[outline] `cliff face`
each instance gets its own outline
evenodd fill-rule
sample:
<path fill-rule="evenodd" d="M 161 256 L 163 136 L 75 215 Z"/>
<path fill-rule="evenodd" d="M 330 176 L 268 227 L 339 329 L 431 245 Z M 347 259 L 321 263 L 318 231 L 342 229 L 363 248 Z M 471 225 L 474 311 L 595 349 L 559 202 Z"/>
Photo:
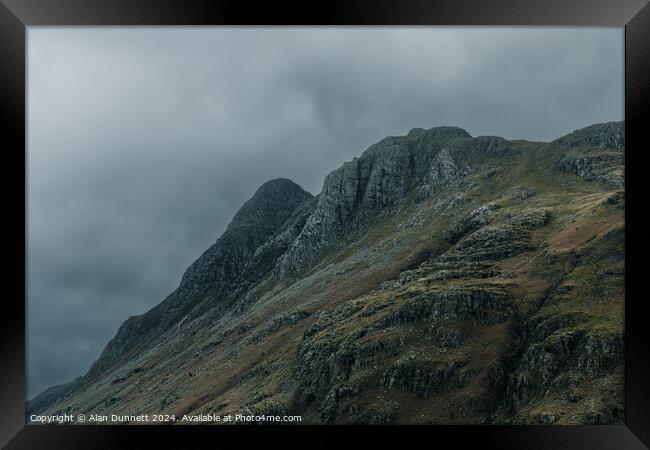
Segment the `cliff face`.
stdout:
<path fill-rule="evenodd" d="M 567 172 L 575 174 L 590 181 L 599 180 L 609 184 L 613 187 L 621 189 L 624 185 L 624 127 L 622 122 L 611 122 L 609 123 L 593 125 L 576 131 L 553 142 L 555 146 L 566 151 L 565 155 L 557 161 L 557 167 Z"/>
<path fill-rule="evenodd" d="M 360 157 L 348 162 L 327 176 L 315 211 L 288 250 L 278 261 L 275 272 L 280 278 L 310 265 L 320 257 L 325 249 L 347 232 L 355 231 L 378 215 L 389 214 L 402 205 L 408 193 L 417 187 L 421 199 L 431 195 L 448 180 L 466 175 L 471 169 L 465 157 L 467 153 L 477 157 L 500 154 L 509 150 L 509 143 L 502 138 L 492 137 L 472 138 L 465 130 L 454 127 L 437 127 L 429 130 L 413 129 L 407 136 L 387 138 L 369 148 Z"/>
<path fill-rule="evenodd" d="M 386 138 L 327 176 L 320 194 L 315 198 L 287 179 L 265 183 L 237 214 L 223 236 L 187 270 L 178 289 L 151 311 L 127 320 L 83 380 L 32 402 L 34 409 L 52 412 L 168 413 L 220 413 L 301 414 L 307 423 L 620 423 L 623 419 L 623 322 L 624 212 L 623 123 L 593 125 L 549 143 L 512 142 L 493 136 L 472 137 L 460 128 L 413 129 L 406 136 Z"/>
<path fill-rule="evenodd" d="M 572 147 L 587 148 L 614 149 L 623 152 L 625 145 L 625 131 L 623 122 L 610 122 L 606 123 L 592 125 L 575 131 L 552 142 L 553 145 L 560 148 L 568 148 Z"/>

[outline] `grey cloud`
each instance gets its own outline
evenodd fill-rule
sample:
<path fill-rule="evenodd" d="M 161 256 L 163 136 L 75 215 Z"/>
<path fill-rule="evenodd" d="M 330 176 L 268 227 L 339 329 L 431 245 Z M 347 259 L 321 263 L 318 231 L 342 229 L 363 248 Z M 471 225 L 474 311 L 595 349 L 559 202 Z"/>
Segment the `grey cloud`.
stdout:
<path fill-rule="evenodd" d="M 509 138 L 549 140 L 590 123 L 623 119 L 623 29 L 507 28 L 54 28 L 32 27 L 28 34 L 28 348 L 30 397 L 53 384 L 65 382 L 85 372 L 124 319 L 153 307 L 176 287 L 185 268 L 218 237 L 239 207 L 264 182 L 275 177 L 289 177 L 314 194 L 319 191 L 326 174 L 386 135 L 404 134 L 412 128 L 456 124 L 474 135 L 493 134 Z"/>

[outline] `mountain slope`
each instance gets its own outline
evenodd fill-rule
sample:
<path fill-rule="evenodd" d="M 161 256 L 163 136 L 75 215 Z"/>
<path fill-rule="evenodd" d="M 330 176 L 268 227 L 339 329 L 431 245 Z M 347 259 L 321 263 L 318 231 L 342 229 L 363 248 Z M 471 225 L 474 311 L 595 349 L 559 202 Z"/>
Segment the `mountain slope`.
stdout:
<path fill-rule="evenodd" d="M 152 311 L 126 322 L 87 375 L 61 398 L 37 402 L 48 413 L 64 411 L 125 414 L 164 412 L 170 414 L 229 413 L 300 414 L 306 423 L 620 423 L 623 419 L 623 299 L 624 235 L 623 122 L 586 127 L 550 143 L 509 141 L 496 137 L 475 137 L 460 128 L 413 129 L 407 136 L 386 138 L 327 176 L 321 194 L 314 198 L 286 179 L 265 184 L 240 211 L 219 241 L 188 269 L 178 290 Z"/>
<path fill-rule="evenodd" d="M 178 288 L 161 303 L 143 315 L 131 317 L 120 328 L 116 336 L 107 346 L 98 360 L 91 368 L 87 377 L 93 378 L 109 368 L 126 353 L 142 347 L 180 321 L 209 292 L 214 296 L 227 295 L 241 275 L 241 271 L 253 261 L 257 249 L 279 230 L 303 202 L 310 200 L 312 196 L 290 180 L 276 179 L 262 185 L 237 213 L 221 237 L 190 266 L 184 274 Z"/>

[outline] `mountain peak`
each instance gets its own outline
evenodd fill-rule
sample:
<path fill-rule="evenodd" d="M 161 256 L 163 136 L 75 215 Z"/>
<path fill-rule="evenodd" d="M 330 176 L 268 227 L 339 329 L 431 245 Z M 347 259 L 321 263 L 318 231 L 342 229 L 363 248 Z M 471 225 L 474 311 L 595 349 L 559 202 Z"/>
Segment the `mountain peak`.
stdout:
<path fill-rule="evenodd" d="M 284 223 L 298 204 L 313 196 L 291 180 L 283 178 L 276 178 L 266 182 L 259 187 L 254 194 L 239 210 L 228 227 L 227 232 L 242 227 L 251 227 L 259 230 L 265 238 L 270 237 L 262 230 L 271 229 L 275 230 Z"/>
<path fill-rule="evenodd" d="M 221 237 L 196 260 L 184 273 L 179 287 L 161 303 L 144 314 L 132 317 L 122 324 L 116 336 L 109 343 L 98 360 L 93 365 L 88 373 L 88 377 L 94 377 L 113 365 L 118 359 L 138 346 L 143 345 L 166 331 L 180 320 L 209 292 L 217 298 L 230 290 L 242 272 L 253 260 L 256 250 L 278 232 L 298 207 L 314 197 L 291 180 L 278 178 L 262 184 L 255 193 L 239 210 Z"/>
<path fill-rule="evenodd" d="M 259 186 L 259 187 L 249 201 L 258 199 L 265 200 L 276 199 L 280 200 L 283 198 L 288 199 L 294 196 L 298 196 L 302 198 L 307 198 L 313 196 L 301 187 L 290 179 L 284 178 L 276 178 L 268 181 Z"/>
<path fill-rule="evenodd" d="M 275 178 L 267 181 L 262 184 L 258 189 L 258 191 L 262 191 L 287 188 L 288 189 L 302 189 L 298 184 L 291 180 L 286 178 L 278 177 L 280 178 Z"/>
<path fill-rule="evenodd" d="M 406 136 L 412 138 L 426 137 L 439 139 L 454 138 L 466 138 L 471 136 L 465 129 L 453 126 L 438 126 L 427 129 L 417 127 L 411 129 Z"/>

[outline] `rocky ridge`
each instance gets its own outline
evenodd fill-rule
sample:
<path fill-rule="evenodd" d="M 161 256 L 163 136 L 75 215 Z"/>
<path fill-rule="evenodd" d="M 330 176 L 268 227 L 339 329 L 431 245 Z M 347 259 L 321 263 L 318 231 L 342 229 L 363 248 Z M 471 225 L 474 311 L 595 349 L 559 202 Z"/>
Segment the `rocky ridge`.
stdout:
<path fill-rule="evenodd" d="M 472 164 L 486 156 L 498 156 L 512 150 L 511 145 L 503 138 L 487 136 L 473 138 L 463 129 L 452 127 L 437 127 L 429 130 L 412 129 L 407 136 L 387 138 L 372 146 L 358 158 L 346 163 L 341 167 L 327 176 L 316 209 L 289 249 L 278 261 L 275 272 L 280 278 L 316 261 L 329 244 L 340 238 L 342 234 L 358 229 L 377 214 L 389 214 L 403 202 L 408 192 L 417 187 L 420 202 L 434 194 L 437 188 L 447 180 L 467 175 L 472 169 Z"/>
<path fill-rule="evenodd" d="M 590 126 L 547 144 L 472 136 L 460 128 L 413 129 L 407 136 L 386 138 L 327 176 L 320 195 L 313 197 L 288 180 L 275 180 L 262 186 L 237 214 L 223 236 L 188 269 L 178 289 L 152 311 L 127 321 L 83 380 L 53 399 L 42 399 L 32 408 L 51 412 L 100 410 L 185 413 L 234 412 L 301 414 L 308 423 L 616 423 L 622 421 L 623 184 L 623 123 Z M 622 157 L 598 159 L 602 152 Z"/>

